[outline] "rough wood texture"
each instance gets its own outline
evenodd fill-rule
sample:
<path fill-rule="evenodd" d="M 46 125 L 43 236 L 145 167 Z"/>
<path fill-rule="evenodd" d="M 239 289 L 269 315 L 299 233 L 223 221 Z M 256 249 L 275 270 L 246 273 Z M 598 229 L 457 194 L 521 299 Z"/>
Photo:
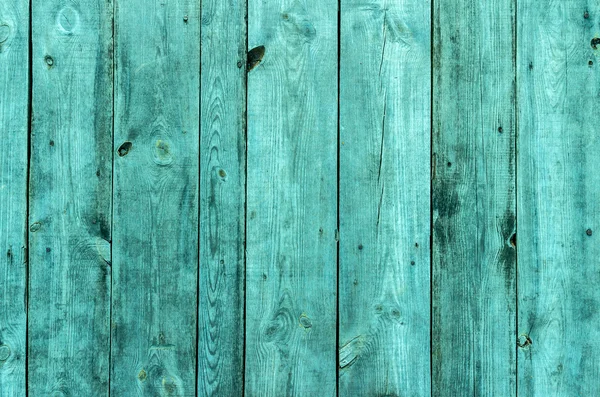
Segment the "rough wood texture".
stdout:
<path fill-rule="evenodd" d="M 200 211 L 200 300 L 199 323 L 198 396 L 242 396 L 243 383 L 244 315 L 244 294 L 245 172 L 246 144 L 245 140 L 246 84 L 246 1 L 234 0 L 203 0 L 202 5 L 201 144 Z"/>
<path fill-rule="evenodd" d="M 519 317 L 518 390 L 520 396 L 600 396 L 600 360 L 600 312 L 599 273 L 598 269 L 600 226 L 600 176 L 597 171 L 600 148 L 597 113 L 600 95 L 600 47 L 593 48 L 600 20 L 600 6 L 596 3 L 582 0 L 564 1 L 546 0 L 539 2 L 519 1 L 518 62 L 519 100 L 518 215 L 518 299 Z"/>
<path fill-rule="evenodd" d="M 200 44 L 200 7 L 198 1 L 186 0 L 171 2 L 160 0 L 118 0 L 115 19 L 116 66 L 115 75 L 115 128 L 113 260 L 114 277 L 113 284 L 111 394 L 115 396 L 196 396 L 198 251 L 199 92 Z"/>
<path fill-rule="evenodd" d="M 418 0 L 404 0 L 395 2 L 343 0 L 341 5 L 340 116 L 340 312 L 339 336 L 340 396 L 392 395 L 430 396 L 430 346 L 428 342 L 430 329 L 430 256 L 429 252 L 430 212 L 430 2 Z"/>
<path fill-rule="evenodd" d="M 26 253 L 28 130 L 29 32 L 29 20 L 28 1 L 15 0 L 11 2 L 1 2 L 0 8 L 0 135 L 4 143 L 0 147 L 0 285 L 0 291 L 0 397 L 25 396 L 26 371 L 25 367 L 26 349 Z"/>
<path fill-rule="evenodd" d="M 265 2 L 261 0 L 249 0 L 249 48 L 265 45 L 265 53 L 261 63 L 250 71 L 248 77 L 247 281 L 246 290 L 246 396 L 314 395 L 333 396 L 336 389 L 336 281 L 337 161 L 337 2 L 328 0 Z"/>
<path fill-rule="evenodd" d="M 515 17 L 514 0 L 494 0 L 483 2 L 476 0 L 434 0 L 434 42 L 433 165 L 433 278 L 432 299 L 433 305 L 432 332 L 433 396 L 515 395 L 515 352 L 516 255 L 510 239 L 515 231 Z"/>
<path fill-rule="evenodd" d="M 112 68 L 112 4 L 106 1 L 90 0 L 73 3 L 54 0 L 33 3 L 32 19 L 33 51 L 33 78 L 29 236 L 29 349 L 28 382 L 30 395 L 99 396 L 108 394 L 111 216 Z"/>

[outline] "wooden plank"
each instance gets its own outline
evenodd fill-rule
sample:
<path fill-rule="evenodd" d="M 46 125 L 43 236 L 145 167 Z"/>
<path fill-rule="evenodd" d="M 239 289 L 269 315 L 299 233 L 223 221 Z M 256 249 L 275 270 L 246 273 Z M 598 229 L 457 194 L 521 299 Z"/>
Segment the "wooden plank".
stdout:
<path fill-rule="evenodd" d="M 0 117 L 1 134 L 5 144 L 0 146 L 0 217 L 0 278 L 2 285 L 0 292 L 0 397 L 25 396 L 26 367 L 26 268 L 27 176 L 28 157 L 29 45 L 29 14 L 28 1 L 17 0 L 10 2 L 1 2 L 0 7 Z"/>
<path fill-rule="evenodd" d="M 518 60 L 519 102 L 518 212 L 519 216 L 518 319 L 519 344 L 518 355 L 518 391 L 521 396 L 599 396 L 600 350 L 600 302 L 598 262 L 600 246 L 597 242 L 600 235 L 600 176 L 597 172 L 600 142 L 597 138 L 597 110 L 600 103 L 600 54 L 598 26 L 600 19 L 600 4 L 583 0 L 563 1 L 544 0 L 540 1 L 519 1 Z"/>
<path fill-rule="evenodd" d="M 249 0 L 248 5 L 248 24 L 249 48 L 264 46 L 264 58 L 248 74 L 247 230 L 246 301 L 246 332 L 245 391 L 248 396 L 314 395 L 333 396 L 336 390 L 336 292 L 337 158 L 337 1 L 325 0 L 265 2 L 261 0 Z"/>
<path fill-rule="evenodd" d="M 431 86 L 430 65 L 431 51 L 430 2 L 421 0 L 381 1 L 343 0 L 341 4 L 340 115 L 340 315 L 339 336 L 340 396 L 393 395 L 430 396 L 430 250 L 430 100 Z"/>
<path fill-rule="evenodd" d="M 245 170 L 246 54 L 246 0 L 203 0 L 202 5 L 201 141 L 200 214 L 200 281 L 198 383 L 198 396 L 238 396 L 243 394 L 244 298 Z"/>
<path fill-rule="evenodd" d="M 32 3 L 33 80 L 29 236 L 29 330 L 28 375 L 29 395 L 98 396 L 108 395 L 109 323 L 111 271 L 110 267 L 112 158 L 112 3 L 98 0 L 82 0 L 78 2 L 53 0 Z"/>
<path fill-rule="evenodd" d="M 515 12 L 514 0 L 434 0 L 433 56 L 434 78 L 433 128 L 433 211 L 432 356 L 433 396 L 499 395 L 512 397 L 516 391 L 515 363 L 516 277 L 515 273 L 516 251 L 511 242 L 515 229 Z"/>
<path fill-rule="evenodd" d="M 198 251 L 199 92 L 200 48 L 200 4 L 191 0 L 169 2 L 162 0 L 117 0 L 115 20 L 116 63 L 115 76 L 115 139 L 114 184 L 112 350 L 111 373 L 111 394 L 117 396 L 149 395 L 154 396 L 195 396 L 196 382 Z"/>

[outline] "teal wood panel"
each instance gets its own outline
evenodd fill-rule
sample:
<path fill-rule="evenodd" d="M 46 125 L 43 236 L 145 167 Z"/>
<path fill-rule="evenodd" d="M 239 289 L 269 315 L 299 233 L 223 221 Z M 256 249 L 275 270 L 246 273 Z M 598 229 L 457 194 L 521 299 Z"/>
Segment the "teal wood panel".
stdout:
<path fill-rule="evenodd" d="M 190 0 L 169 2 L 161 0 L 120 0 L 116 2 L 115 21 L 115 111 L 113 249 L 111 392 L 112 396 L 196 396 L 197 336 L 199 140 L 200 3 Z"/>
<path fill-rule="evenodd" d="M 28 394 L 32 396 L 108 396 L 109 362 L 111 257 L 112 117 L 112 3 L 102 0 L 83 0 L 76 2 L 49 0 L 32 3 L 32 115 L 29 205 L 29 265 Z"/>
<path fill-rule="evenodd" d="M 600 326 L 600 301 L 598 259 L 600 255 L 600 175 L 596 172 L 600 149 L 596 112 L 600 102 L 600 41 L 599 37 L 600 7 L 599 3 L 582 0 L 566 1 L 519 1 L 518 58 L 519 104 L 518 169 L 518 391 L 520 396 L 600 396 Z"/>
<path fill-rule="evenodd" d="M 431 14 L 431 2 L 422 0 L 374 1 L 341 0 L 340 104 L 340 226 L 339 365 L 340 396 L 430 396 L 430 212 Z"/>
<path fill-rule="evenodd" d="M 245 174 L 246 143 L 245 139 L 246 111 L 246 0 L 203 0 L 202 5 L 202 38 L 200 192 L 200 302 L 198 319 L 199 323 L 198 396 L 242 396 L 243 382 L 244 316 L 244 286 Z"/>
<path fill-rule="evenodd" d="M 515 396 L 516 390 L 516 251 L 513 236 L 516 230 L 515 125 L 515 46 L 516 13 L 514 0 L 492 0 L 483 2 L 478 0 L 435 0 L 433 14 L 433 161 L 432 332 L 432 391 L 434 396 L 461 396 L 482 395 Z"/>
<path fill-rule="evenodd" d="M 23 0 L 0 3 L 0 137 L 5 144 L 0 145 L 0 281 L 2 285 L 0 289 L 0 397 L 16 397 L 25 396 L 26 382 L 26 287 L 27 281 L 26 270 L 27 262 L 26 239 L 27 205 L 28 132 L 29 52 L 29 13 L 28 2 Z"/>
<path fill-rule="evenodd" d="M 325 0 L 266 2 L 259 0 L 248 0 L 248 27 L 249 49 L 264 46 L 262 62 L 255 65 L 263 51 L 251 51 L 251 69 L 248 75 L 247 229 L 246 330 L 245 391 L 247 396 L 317 395 L 334 396 L 336 391 L 336 279 L 337 245 L 336 238 L 337 214 L 337 1 Z"/>

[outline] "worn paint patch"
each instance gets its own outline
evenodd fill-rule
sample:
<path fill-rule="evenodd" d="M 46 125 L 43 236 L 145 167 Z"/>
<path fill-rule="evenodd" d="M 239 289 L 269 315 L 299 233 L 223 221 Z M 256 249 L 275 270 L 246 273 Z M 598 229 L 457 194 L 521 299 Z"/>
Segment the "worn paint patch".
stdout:
<path fill-rule="evenodd" d="M 66 6 L 60 10 L 57 14 L 56 19 L 56 24 L 57 28 L 61 33 L 66 34 L 72 34 L 76 31 L 79 26 L 80 22 L 80 13 L 76 9 L 71 6 Z"/>
<path fill-rule="evenodd" d="M 286 34 L 304 42 L 310 42 L 314 40 L 316 36 L 316 29 L 313 24 L 301 9 L 296 9 L 282 13 L 282 18 L 285 24 Z"/>
<path fill-rule="evenodd" d="M 353 365 L 359 358 L 362 352 L 365 347 L 365 335 L 358 335 L 345 343 L 340 347 L 339 354 L 339 365 L 340 369 L 347 368 Z"/>
<path fill-rule="evenodd" d="M 11 31 L 10 26 L 6 23 L 0 23 L 0 44 L 5 43 L 8 39 L 10 36 Z"/>
<path fill-rule="evenodd" d="M 165 166 L 171 164 L 173 161 L 173 157 L 171 151 L 170 144 L 164 140 L 158 139 L 155 144 L 153 162 L 158 165 Z"/>

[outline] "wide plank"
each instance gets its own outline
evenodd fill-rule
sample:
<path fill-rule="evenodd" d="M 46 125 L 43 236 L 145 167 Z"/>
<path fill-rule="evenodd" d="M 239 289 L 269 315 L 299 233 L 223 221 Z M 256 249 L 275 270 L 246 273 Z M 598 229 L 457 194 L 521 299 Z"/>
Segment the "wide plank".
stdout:
<path fill-rule="evenodd" d="M 433 161 L 432 332 L 432 393 L 436 396 L 470 396 L 475 395 L 514 396 L 516 392 L 516 250 L 514 244 L 516 225 L 515 137 L 516 132 L 515 99 L 515 0 L 434 0 L 433 43 Z"/>
<path fill-rule="evenodd" d="M 340 116 L 340 225 L 339 366 L 340 396 L 430 396 L 430 216 L 431 14 L 431 2 L 418 0 L 383 1 L 341 0 Z"/>
<path fill-rule="evenodd" d="M 29 303 L 28 394 L 34 396 L 108 396 L 109 362 L 111 257 L 112 121 L 112 3 L 104 0 L 82 0 L 78 2 L 48 1 L 32 2 L 32 71 L 33 75 L 32 100 L 31 171 L 29 197 Z"/>
<path fill-rule="evenodd" d="M 200 5 L 197 1 L 183 0 L 169 2 L 162 0 L 117 0 L 115 26 L 115 122 L 114 161 L 113 277 L 111 392 L 113 396 L 196 396 L 198 252 L 199 108 L 200 30 Z"/>
<path fill-rule="evenodd" d="M 0 289 L 0 397 L 17 397 L 26 395 L 26 328 L 27 316 L 26 308 L 27 262 L 26 239 L 27 207 L 28 130 L 29 86 L 29 1 L 21 0 L 0 3 L 0 133 L 5 144 L 0 145 L 0 281 L 2 285 Z"/>
<path fill-rule="evenodd" d="M 600 148 L 598 133 L 597 109 L 600 104 L 600 43 L 598 28 L 600 21 L 600 4 L 583 0 L 560 1 L 556 0 L 519 1 L 518 58 L 519 103 L 518 174 L 518 391 L 520 396 L 600 396 L 600 360 L 600 300 L 598 259 L 600 255 L 600 176 L 597 171 Z"/>
<path fill-rule="evenodd" d="M 247 396 L 286 396 L 305 395 L 334 396 L 336 391 L 336 326 L 337 130 L 337 1 L 321 0 L 267 2 L 260 0 L 248 0 L 248 35 L 250 54 L 248 81 L 247 223 L 245 392 Z M 264 51 L 255 49 L 264 45 Z"/>
<path fill-rule="evenodd" d="M 198 327 L 199 348 L 198 357 L 198 396 L 240 396 L 243 390 L 244 304 L 245 173 L 246 143 L 245 139 L 246 111 L 246 0 L 203 0 L 202 5 L 202 37 L 200 191 L 200 275 Z"/>

